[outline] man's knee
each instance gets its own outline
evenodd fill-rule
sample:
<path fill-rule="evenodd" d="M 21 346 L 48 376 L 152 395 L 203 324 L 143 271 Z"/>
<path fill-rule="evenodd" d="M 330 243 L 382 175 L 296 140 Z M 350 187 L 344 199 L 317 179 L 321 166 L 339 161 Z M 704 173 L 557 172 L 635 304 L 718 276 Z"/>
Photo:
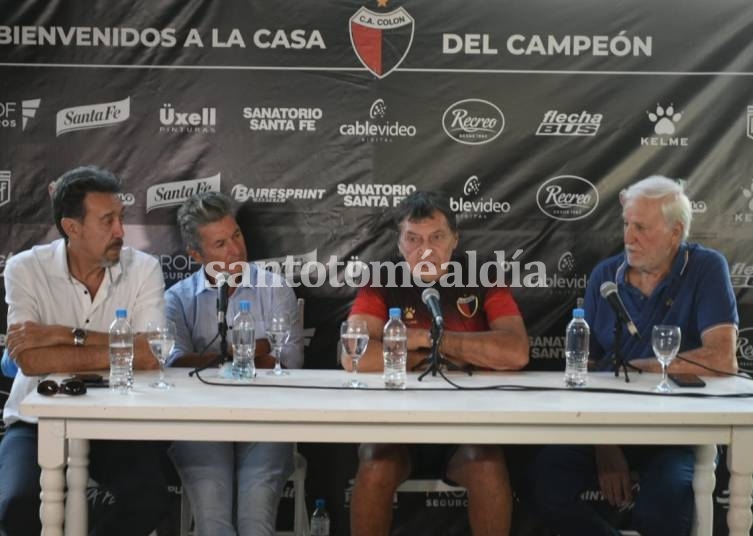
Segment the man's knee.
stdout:
<path fill-rule="evenodd" d="M 410 472 L 410 461 L 407 447 L 399 445 L 365 444 L 359 447 L 359 464 L 357 476 L 357 482 L 362 485 L 377 485 L 397 488 L 400 483 L 407 478 Z"/>
<path fill-rule="evenodd" d="M 465 487 L 470 489 L 477 485 L 489 486 L 500 481 L 507 485 L 509 480 L 504 452 L 501 447 L 490 445 L 461 445 L 449 461 L 446 472 L 449 479 Z"/>

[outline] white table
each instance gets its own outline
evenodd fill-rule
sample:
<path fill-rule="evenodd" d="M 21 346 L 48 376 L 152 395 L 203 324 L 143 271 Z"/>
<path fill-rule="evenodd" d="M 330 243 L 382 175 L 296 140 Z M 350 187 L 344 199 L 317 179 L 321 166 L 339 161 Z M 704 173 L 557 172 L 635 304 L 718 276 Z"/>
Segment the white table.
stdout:
<path fill-rule="evenodd" d="M 90 389 L 85 397 L 29 395 L 22 404 L 22 413 L 39 417 L 39 462 L 41 469 L 43 535 L 50 536 L 64 534 L 79 536 L 86 534 L 86 487 L 89 439 L 100 439 L 340 442 L 376 442 L 534 444 L 562 443 L 581 444 L 685 444 L 698 446 L 694 484 L 699 520 L 698 535 L 711 535 L 714 444 L 729 444 L 727 463 L 730 471 L 730 507 L 727 518 L 731 536 L 748 536 L 752 521 L 751 502 L 753 463 L 753 399 L 700 399 L 561 391 L 410 391 L 302 389 L 260 386 L 272 384 L 339 386 L 347 379 L 344 371 L 296 371 L 281 380 L 261 374 L 250 387 L 209 386 L 187 376 L 187 369 L 172 369 L 167 374 L 177 388 L 164 392 L 147 387 L 157 373 L 137 373 L 135 393 L 123 396 L 105 389 Z M 456 382 L 473 387 L 505 383 L 532 386 L 561 386 L 561 373 L 527 373 L 451 375 Z M 589 386 L 649 392 L 659 379 L 655 374 L 633 375 L 630 385 L 607 374 L 590 374 Z M 718 393 L 753 392 L 753 382 L 732 378 L 707 378 L 707 388 L 693 392 Z M 428 376 L 421 384 L 411 374 L 408 387 L 422 389 L 450 387 L 440 378 Z M 379 374 L 361 374 L 368 384 L 378 388 L 382 383 Z M 64 465 L 68 463 L 68 496 L 64 496 Z M 217 378 L 216 370 L 205 374 Z"/>

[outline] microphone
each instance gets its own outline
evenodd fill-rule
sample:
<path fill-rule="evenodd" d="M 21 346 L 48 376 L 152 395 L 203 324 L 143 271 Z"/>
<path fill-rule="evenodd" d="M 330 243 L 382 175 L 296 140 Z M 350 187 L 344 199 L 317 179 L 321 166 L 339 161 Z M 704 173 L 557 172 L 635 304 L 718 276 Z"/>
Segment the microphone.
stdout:
<path fill-rule="evenodd" d="M 625 307 L 624 303 L 619 295 L 617 286 L 614 282 L 608 281 L 602 284 L 600 288 L 600 293 L 603 298 L 606 299 L 621 322 L 625 324 L 629 333 L 633 336 L 640 338 L 638 330 Z"/>
<path fill-rule="evenodd" d="M 422 300 L 429 310 L 433 318 L 433 320 L 437 326 L 443 326 L 444 321 L 443 318 L 440 305 L 439 294 L 437 290 L 433 288 L 426 288 L 422 294 Z"/>
<path fill-rule="evenodd" d="M 231 275 L 227 272 L 219 272 L 216 277 L 216 284 L 218 292 L 217 297 L 217 321 L 219 326 L 222 327 L 227 325 L 226 321 L 226 317 L 228 305 L 228 292 L 229 286 L 228 281 Z"/>

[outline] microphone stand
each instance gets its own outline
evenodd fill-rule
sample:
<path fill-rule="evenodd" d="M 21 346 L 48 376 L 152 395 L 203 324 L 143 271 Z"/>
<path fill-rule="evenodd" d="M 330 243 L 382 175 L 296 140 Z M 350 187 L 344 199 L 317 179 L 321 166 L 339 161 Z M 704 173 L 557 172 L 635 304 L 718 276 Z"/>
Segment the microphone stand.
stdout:
<path fill-rule="evenodd" d="M 188 373 L 190 377 L 209 368 L 219 367 L 228 361 L 233 362 L 228 353 L 227 333 L 228 328 L 224 315 L 218 325 L 218 333 L 207 345 L 201 354 L 220 336 L 220 352 L 214 359 L 203 365 L 197 367 Z"/>
<path fill-rule="evenodd" d="M 618 315 L 617 317 L 616 315 L 613 333 L 614 333 L 614 356 L 615 360 L 614 373 L 615 377 L 620 377 L 620 368 L 624 372 L 625 382 L 629 384 L 630 380 L 628 373 L 628 368 L 638 372 L 639 374 L 643 372 L 640 368 L 636 367 L 625 360 L 623 355 L 621 346 L 622 334 L 622 323 Z"/>
<path fill-rule="evenodd" d="M 436 376 L 438 372 L 441 374 L 440 368 L 443 366 L 448 370 L 465 370 L 470 377 L 472 373 L 470 369 L 462 369 L 459 366 L 443 357 L 439 349 L 444 332 L 444 326 L 433 319 L 430 334 L 431 332 L 432 346 L 429 355 L 416 365 L 413 370 L 428 364 L 427 369 L 417 378 L 420 382 L 430 371 L 432 376 Z"/>

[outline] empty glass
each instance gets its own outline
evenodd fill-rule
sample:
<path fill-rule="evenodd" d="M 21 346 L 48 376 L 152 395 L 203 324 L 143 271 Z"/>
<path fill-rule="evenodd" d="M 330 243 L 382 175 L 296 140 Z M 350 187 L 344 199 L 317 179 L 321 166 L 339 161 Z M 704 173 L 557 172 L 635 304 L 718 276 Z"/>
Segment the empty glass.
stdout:
<path fill-rule="evenodd" d="M 267 323 L 266 328 L 266 332 L 267 338 L 273 351 L 273 355 L 275 359 L 275 367 L 271 370 L 266 373 L 278 376 L 289 375 L 290 371 L 282 369 L 281 364 L 281 348 L 288 342 L 291 331 L 291 323 L 288 314 L 274 315 Z"/>
<path fill-rule="evenodd" d="M 147 330 L 146 334 L 150 349 L 160 365 L 160 375 L 157 381 L 149 384 L 151 387 L 159 389 L 169 389 L 175 386 L 166 381 L 164 374 L 166 361 L 173 349 L 175 341 L 175 327 L 174 322 L 167 320 L 161 321 L 149 321 L 147 325 Z"/>
<path fill-rule="evenodd" d="M 680 347 L 681 339 L 681 331 L 679 326 L 663 325 L 654 325 L 652 332 L 652 346 L 656 357 L 662 367 L 662 381 L 656 386 L 654 390 L 661 393 L 671 393 L 673 390 L 667 379 L 667 368 L 678 352 Z"/>

